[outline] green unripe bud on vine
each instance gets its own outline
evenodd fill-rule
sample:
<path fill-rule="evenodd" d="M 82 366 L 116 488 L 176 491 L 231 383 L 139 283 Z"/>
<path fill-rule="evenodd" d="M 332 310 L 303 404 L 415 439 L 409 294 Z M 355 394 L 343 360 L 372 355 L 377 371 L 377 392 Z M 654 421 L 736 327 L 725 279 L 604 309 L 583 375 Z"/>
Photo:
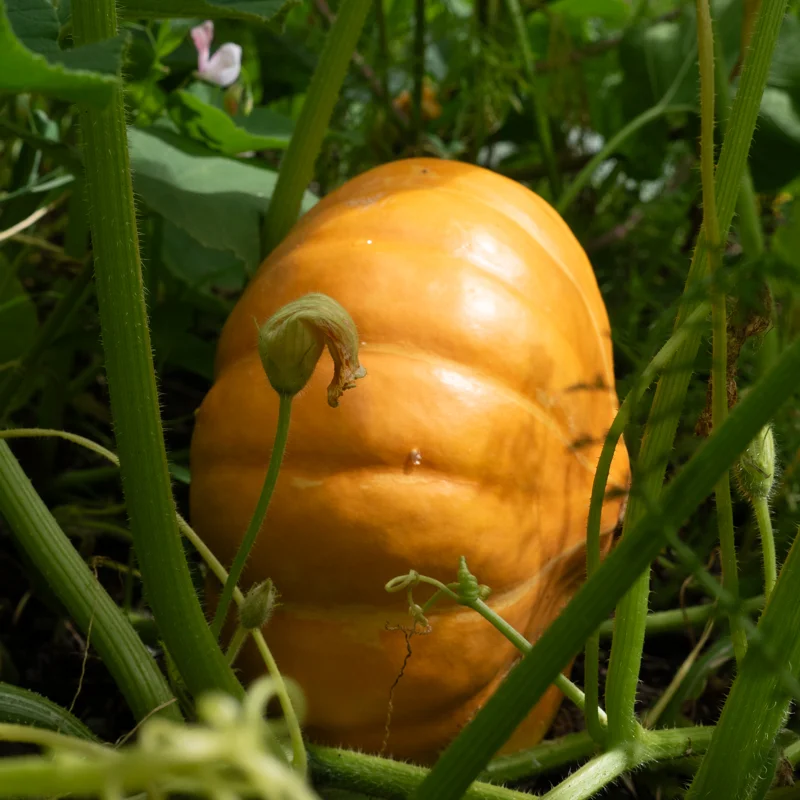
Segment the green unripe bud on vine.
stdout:
<path fill-rule="evenodd" d="M 327 346 L 334 363 L 334 377 L 328 388 L 328 404 L 337 407 L 339 398 L 346 389 L 354 388 L 356 380 L 365 376 L 367 372 L 358 360 L 358 333 L 352 318 L 340 304 L 326 295 L 312 292 L 284 306 L 259 328 L 258 347 L 261 360 L 271 386 L 281 395 L 294 396 L 304 388 L 312 376 L 323 350 Z"/>
<path fill-rule="evenodd" d="M 271 579 L 268 579 L 253 587 L 247 594 L 239 610 L 239 620 L 242 627 L 247 630 L 259 629 L 266 625 L 271 617 L 277 603 L 278 593 Z"/>
<path fill-rule="evenodd" d="M 774 484 L 776 468 L 776 456 L 772 427 L 768 423 L 748 446 L 737 463 L 735 470 L 735 475 L 739 489 L 744 498 L 750 501 L 769 498 Z"/>

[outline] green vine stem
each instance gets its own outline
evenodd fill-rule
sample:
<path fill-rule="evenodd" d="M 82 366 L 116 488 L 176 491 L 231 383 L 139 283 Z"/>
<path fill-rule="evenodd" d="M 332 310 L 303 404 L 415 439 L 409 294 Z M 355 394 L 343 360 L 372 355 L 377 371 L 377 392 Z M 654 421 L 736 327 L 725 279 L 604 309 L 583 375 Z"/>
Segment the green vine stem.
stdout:
<path fill-rule="evenodd" d="M 703 225 L 705 230 L 711 279 L 713 345 L 712 360 L 712 424 L 717 429 L 728 416 L 728 388 L 727 365 L 728 359 L 726 294 L 724 288 L 713 283 L 721 268 L 722 247 L 716 205 L 714 151 L 715 96 L 714 81 L 714 52 L 711 14 L 708 0 L 696 0 L 700 81 L 701 115 L 701 165 L 703 212 Z M 738 600 L 738 573 L 730 480 L 730 475 L 727 470 L 721 476 L 715 491 L 716 506 L 721 558 L 723 587 Z M 732 639 L 737 662 L 741 662 L 746 652 L 747 640 L 736 617 L 730 620 Z"/>
<path fill-rule="evenodd" d="M 763 232 L 758 213 L 758 206 L 749 166 L 744 171 L 736 206 L 739 235 L 745 257 L 755 260 L 762 257 L 765 249 Z M 716 118 L 722 135 L 726 134 L 728 127 L 731 103 L 727 63 L 722 46 L 722 41 L 712 20 L 714 36 L 715 66 Z"/>
<path fill-rule="evenodd" d="M 97 737 L 78 719 L 67 710 L 30 690 L 0 682 L 0 722 L 21 725 L 32 726 L 91 741 L 97 741 Z"/>
<path fill-rule="evenodd" d="M 774 48 L 786 8 L 786 0 L 763 0 L 750 47 L 745 55 L 740 84 L 733 106 L 717 169 L 717 205 L 721 242 L 727 239 Z M 638 490 L 631 493 L 623 529 L 623 538 L 640 523 L 645 514 L 644 497 L 659 496 L 701 337 L 700 331 L 691 331 L 672 360 L 676 368 L 661 376 L 650 411 L 637 461 Z M 633 711 L 635 701 L 648 605 L 649 585 L 649 568 L 647 566 L 616 609 L 615 628 L 606 687 L 606 709 L 609 716 L 609 730 L 617 739 L 635 735 Z M 691 290 L 700 285 L 707 271 L 708 257 L 704 234 L 702 230 L 693 257 L 683 298 L 676 321 L 676 330 L 695 307 Z"/>
<path fill-rule="evenodd" d="M 296 770 L 305 775 L 307 768 L 307 758 L 300 725 L 285 683 L 274 658 L 268 646 L 261 630 L 251 630 L 251 634 L 268 672 L 275 685 L 275 691 L 284 714 L 293 750 L 293 765 Z M 108 460 L 118 468 L 120 459 L 112 452 L 85 437 L 58 430 L 36 429 L 15 429 L 0 432 L 0 440 L 8 438 L 32 438 L 49 436 L 57 437 L 86 448 Z M 179 530 L 193 546 L 221 584 L 226 584 L 228 574 L 224 567 L 208 547 L 180 514 L 176 512 L 175 516 Z M 245 603 L 245 596 L 236 586 L 233 593 L 233 601 L 240 607 Z M 0 442 L 0 446 L 5 446 L 5 442 Z"/>
<path fill-rule="evenodd" d="M 340 89 L 370 6 L 370 0 L 343 0 L 328 35 L 313 76 L 293 135 L 282 161 L 276 186 L 263 225 L 263 255 L 267 254 L 280 243 L 294 224 L 300 212 L 303 195 L 312 178 L 315 161 L 319 153 Z"/>
<path fill-rule="evenodd" d="M 586 731 L 581 731 L 550 740 L 546 740 L 531 748 L 497 757 L 491 761 L 479 776 L 479 780 L 497 783 L 504 783 L 521 779 L 534 777 L 576 762 L 582 761 L 596 754 L 598 747 Z"/>
<path fill-rule="evenodd" d="M 647 635 L 657 635 L 681 631 L 688 627 L 697 628 L 706 624 L 709 620 L 718 618 L 721 612 L 713 602 L 685 608 L 651 613 L 647 615 L 646 630 Z M 759 612 L 763 609 L 765 602 L 765 596 L 761 595 L 741 601 L 741 609 L 743 613 L 752 614 Z M 612 637 L 614 628 L 613 620 L 606 620 L 599 628 L 600 638 L 605 639 Z"/>
<path fill-rule="evenodd" d="M 415 571 L 395 578 L 388 582 L 385 587 L 388 592 L 407 591 L 410 612 L 423 627 L 427 626 L 427 620 L 424 616 L 435 603 L 444 595 L 455 602 L 465 606 L 478 613 L 523 654 L 530 652 L 532 646 L 528 639 L 519 632 L 485 603 L 483 597 L 489 594 L 489 588 L 479 586 L 476 577 L 469 572 L 465 557 L 461 556 L 458 572 L 458 582 L 447 585 L 431 577 L 421 575 Z M 586 696 L 564 673 L 559 673 L 554 682 L 558 689 L 585 714 Z M 436 593 L 420 607 L 413 600 L 413 588 L 420 583 L 427 584 L 437 589 Z M 608 724 L 604 712 L 598 711 L 598 717 L 602 725 Z"/>
<path fill-rule="evenodd" d="M 244 692 L 209 630 L 191 579 L 177 528 L 161 422 L 143 286 L 131 178 L 122 87 L 116 87 L 109 105 L 103 109 L 80 109 L 82 147 L 95 262 L 95 278 L 109 392 L 119 452 L 121 474 L 137 559 L 142 573 L 145 593 L 166 645 L 191 693 L 217 688 L 239 697 Z M 115 0 L 77 0 L 72 5 L 75 42 L 78 46 L 105 40 L 118 34 Z"/>
<path fill-rule="evenodd" d="M 314 746 L 310 748 L 310 767 L 316 784 L 326 788 L 335 788 L 362 792 L 372 797 L 392 799 L 411 796 L 429 772 L 425 768 L 350 751 Z M 701 755 L 707 746 L 713 729 L 708 727 L 692 727 L 648 732 L 641 742 L 631 745 L 623 760 L 618 752 L 613 758 L 597 757 L 544 797 L 571 800 L 590 797 L 589 788 L 601 789 L 624 772 L 657 761 L 678 759 L 690 751 Z M 552 768 L 591 755 L 595 746 L 586 733 L 579 733 L 546 743 L 519 754 L 513 754 L 497 760 L 497 769 L 483 773 L 482 777 L 497 782 L 515 780 L 539 774 L 547 768 Z M 476 783 L 463 793 L 464 800 L 522 800 L 532 795 L 484 783 Z M 574 795 L 561 787 L 578 792 Z M 580 773 L 579 781 L 571 782 Z"/>
<path fill-rule="evenodd" d="M 713 727 L 693 727 L 660 731 L 655 735 L 651 732 L 643 734 L 640 741 L 628 742 L 597 756 L 578 769 L 560 784 L 544 795 L 542 800 L 588 800 L 625 773 L 653 762 L 680 758 L 688 753 L 702 753 L 708 745 L 713 731 Z"/>
<path fill-rule="evenodd" d="M 97 581 L 89 568 L 74 548 L 38 495 L 5 441 L 0 441 L 0 512 L 8 522 L 18 542 L 81 630 L 86 633 L 91 625 L 91 643 L 101 657 L 138 720 L 158 709 L 167 717 L 180 718 L 180 713 L 164 678 L 153 659 L 121 611 Z"/>
<path fill-rule="evenodd" d="M 518 45 L 522 54 L 524 66 L 530 89 L 530 94 L 540 143 L 549 178 L 552 197 L 557 199 L 561 194 L 561 179 L 554 151 L 549 119 L 546 108 L 546 98 L 541 90 L 541 82 L 536 73 L 535 61 L 530 46 L 529 35 L 520 5 L 519 0 L 507 0 L 507 7 L 513 23 Z"/>
<path fill-rule="evenodd" d="M 775 586 L 777 579 L 777 559 L 769 503 L 767 498 L 754 498 L 753 506 L 760 534 L 762 546 L 764 581 L 764 588 L 765 598 L 769 598 Z"/>
<path fill-rule="evenodd" d="M 603 505 L 610 469 L 618 442 L 633 415 L 636 406 L 651 383 L 668 365 L 692 331 L 696 330 L 705 323 L 710 307 L 710 303 L 702 302 L 677 329 L 651 360 L 635 384 L 627 394 L 616 415 L 604 440 L 594 477 L 587 521 L 587 578 L 592 577 L 599 566 L 601 557 L 600 532 Z M 602 743 L 605 738 L 605 732 L 594 709 L 599 707 L 599 650 L 600 632 L 598 628 L 587 640 L 585 648 L 584 679 L 587 707 L 586 720 L 587 728 L 595 741 Z"/>
<path fill-rule="evenodd" d="M 247 530 L 241 542 L 226 580 L 211 627 L 214 637 L 218 639 L 227 615 L 234 588 L 238 583 L 245 565 L 265 518 L 276 485 L 286 446 L 289 430 L 293 395 L 280 394 L 278 419 L 275 439 L 267 471 L 260 495 Z"/>
<path fill-rule="evenodd" d="M 726 702 L 706 755 L 687 795 L 687 800 L 698 800 L 709 797 L 748 797 L 758 780 L 764 764 L 788 713 L 790 696 L 770 665 L 751 647 L 741 666 Z M 790 665 L 793 674 L 797 677 L 800 658 L 800 637 L 793 635 L 800 627 L 800 599 L 796 590 L 800 579 L 800 536 L 797 536 L 781 571 L 780 578 L 761 618 L 758 628 L 764 640 L 771 646 L 773 658 L 780 664 Z"/>
<path fill-rule="evenodd" d="M 673 99 L 695 58 L 696 53 L 693 49 L 689 54 L 661 99 L 653 106 L 632 120 L 609 140 L 581 170 L 560 196 L 556 204 L 556 208 L 560 214 L 564 214 L 591 179 L 598 167 L 618 150 L 621 145 L 641 129 L 658 118 L 673 113 L 695 113 L 695 107 L 688 104 L 671 104 Z"/>
<path fill-rule="evenodd" d="M 581 586 L 566 608 L 545 631 L 530 651 L 506 677 L 484 706 L 448 747 L 414 796 L 416 800 L 455 800 L 460 797 L 484 766 L 514 731 L 551 683 L 620 599 L 639 578 L 664 546 L 670 531 L 677 529 L 713 489 L 720 474 L 734 461 L 765 423 L 800 385 L 800 343 L 799 339 L 785 349 L 773 368 L 733 410 L 727 421 L 704 443 L 666 488 L 657 503 L 652 503 L 648 497 L 639 499 L 641 513 L 636 524 L 603 562 L 595 575 Z"/>

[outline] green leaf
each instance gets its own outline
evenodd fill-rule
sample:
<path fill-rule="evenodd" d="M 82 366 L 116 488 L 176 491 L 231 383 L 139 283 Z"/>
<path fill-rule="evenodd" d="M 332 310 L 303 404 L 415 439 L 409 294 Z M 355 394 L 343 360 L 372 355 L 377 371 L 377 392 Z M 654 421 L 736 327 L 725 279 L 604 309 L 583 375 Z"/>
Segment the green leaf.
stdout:
<path fill-rule="evenodd" d="M 598 19 L 614 26 L 622 26 L 629 19 L 631 12 L 631 6 L 624 0 L 558 0 L 548 5 L 547 14 L 560 14 L 581 21 L 587 21 L 591 19 Z"/>
<path fill-rule="evenodd" d="M 172 119 L 183 133 L 215 150 L 231 155 L 248 151 L 268 149 L 285 149 L 288 145 L 294 127 L 292 121 L 266 108 L 255 108 L 249 116 L 232 117 L 221 108 L 208 102 L 195 91 L 179 90 L 171 94 L 168 105 Z"/>
<path fill-rule="evenodd" d="M 55 9 L 47 0 L 0 0 L 0 91 L 13 93 L 36 92 L 70 101 L 101 105 L 108 101 L 112 88 L 117 84 L 124 42 L 121 37 L 67 50 L 60 49 L 58 42 L 59 22 Z"/>
<path fill-rule="evenodd" d="M 243 262 L 248 270 L 254 269 L 260 261 L 260 216 L 266 212 L 277 180 L 277 172 L 220 155 L 169 130 L 154 127 L 146 130 L 129 128 L 130 151 L 136 191 L 148 206 L 185 231 L 203 246 L 232 253 Z M 302 210 L 308 210 L 317 200 L 307 191 Z"/>
<path fill-rule="evenodd" d="M 136 19 L 145 18 L 153 19 L 180 18 L 220 19 L 224 18 L 244 20 L 250 22 L 268 22 L 273 20 L 291 6 L 297 4 L 297 0 L 121 0 L 120 11 L 123 16 Z"/>
<path fill-rule="evenodd" d="M 38 321 L 35 305 L 16 277 L 5 282 L 5 286 L 0 291 L 0 368 L 14 361 L 24 354 L 32 342 L 38 327 Z"/>
<path fill-rule="evenodd" d="M 163 373 L 165 364 L 191 372 L 208 381 L 213 381 L 213 371 L 214 355 L 216 347 L 214 342 L 203 340 L 190 331 L 193 320 L 193 309 L 182 301 L 176 299 L 169 302 L 160 304 L 154 309 L 151 319 L 152 339 L 159 373 Z"/>
<path fill-rule="evenodd" d="M 787 16 L 784 21 L 771 65 L 768 86 L 783 90 L 790 94 L 795 102 L 800 102 L 800 20 L 795 16 Z"/>
<path fill-rule="evenodd" d="M 756 191 L 765 193 L 779 190 L 800 174 L 800 105 L 786 92 L 776 88 L 766 87 L 762 100 L 758 125 L 754 134 L 750 157 L 751 168 Z"/>
<path fill-rule="evenodd" d="M 243 288 L 246 275 L 244 263 L 229 251 L 205 247 L 181 228 L 165 219 L 161 240 L 161 258 L 169 273 L 196 292 L 208 292 L 213 287 L 219 288 L 227 292 L 239 292 Z"/>

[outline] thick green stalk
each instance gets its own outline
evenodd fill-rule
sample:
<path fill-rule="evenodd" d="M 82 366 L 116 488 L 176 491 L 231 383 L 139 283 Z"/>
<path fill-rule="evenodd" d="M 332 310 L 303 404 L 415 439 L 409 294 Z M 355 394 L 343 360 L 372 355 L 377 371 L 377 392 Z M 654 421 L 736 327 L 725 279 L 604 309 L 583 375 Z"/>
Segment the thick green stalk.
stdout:
<path fill-rule="evenodd" d="M 714 278 L 720 275 L 722 248 L 716 204 L 714 150 L 715 91 L 714 86 L 714 52 L 711 14 L 708 0 L 696 0 L 701 91 L 701 166 L 703 209 L 703 221 L 708 249 L 709 267 L 712 282 L 712 327 L 713 331 L 712 360 L 712 425 L 718 428 L 728 416 L 727 365 L 728 360 L 726 295 L 724 288 L 713 285 Z M 738 574 L 730 483 L 730 475 L 727 470 L 721 477 L 715 491 L 717 517 L 724 588 L 738 600 Z M 737 617 L 729 619 L 736 660 L 740 663 L 746 651 L 747 641 Z"/>
<path fill-rule="evenodd" d="M 275 439 L 263 486 L 247 530 L 238 549 L 224 586 L 211 628 L 213 635 L 218 638 L 224 624 L 235 587 L 237 586 L 245 565 L 265 518 L 276 485 L 285 451 L 289 430 L 293 395 L 280 394 L 278 419 Z"/>
<path fill-rule="evenodd" d="M 536 72 L 535 62 L 530 46 L 529 36 L 522 11 L 518 0 L 507 0 L 507 5 L 514 27 L 518 45 L 522 53 L 524 65 L 530 89 L 531 101 L 533 106 L 539 139 L 549 178 L 550 186 L 553 198 L 559 197 L 561 193 L 561 180 L 554 151 L 549 119 L 546 109 L 546 100 L 541 90 L 541 81 Z"/>
<path fill-rule="evenodd" d="M 163 706 L 161 713 L 172 718 L 181 717 L 163 675 L 122 612 L 107 594 L 51 515 L 25 474 L 5 441 L 0 441 L 0 512 L 14 531 L 17 541 L 81 630 L 86 634 L 91 624 L 91 644 L 100 656 L 122 692 L 137 719 L 141 719 Z"/>
<path fill-rule="evenodd" d="M 306 756 L 301 729 L 284 681 L 273 656 L 267 645 L 261 630 L 255 629 L 250 632 L 268 673 L 274 681 L 276 694 L 281 704 L 288 729 L 293 753 L 293 768 L 304 775 L 307 767 Z M 84 447 L 115 464 L 115 475 L 119 466 L 119 460 L 115 454 L 86 438 L 60 430 L 34 429 L 16 429 L 0 431 L 0 438 L 16 438 L 57 437 Z M 180 531 L 195 548 L 217 579 L 224 585 L 227 581 L 228 575 L 223 566 L 203 541 L 176 511 L 176 520 Z M 234 586 L 233 599 L 240 608 L 246 599 L 238 587 Z M 136 629 L 136 622 L 133 614 L 127 613 L 126 617 Z M 139 621 L 140 635 L 144 625 Z M 151 626 L 157 631 L 157 626 Z"/>
<path fill-rule="evenodd" d="M 715 604 L 711 603 L 700 605 L 651 613 L 647 615 L 646 630 L 647 635 L 655 635 L 678 632 L 690 627 L 696 628 L 704 625 L 711 619 L 717 618 L 721 613 Z M 765 602 L 764 596 L 758 596 L 742 601 L 741 606 L 742 613 L 754 613 L 762 610 Z M 607 620 L 598 628 L 601 638 L 606 639 L 611 637 L 614 629 L 613 620 Z"/>
<path fill-rule="evenodd" d="M 570 775 L 567 779 L 543 796 L 543 800 L 589 800 L 623 774 L 655 761 L 680 758 L 688 752 L 701 752 L 708 746 L 713 728 L 707 727 L 690 727 L 643 734 L 641 741 L 628 742 L 597 756 Z"/>
<path fill-rule="evenodd" d="M 312 79 L 293 135 L 282 161 L 277 182 L 264 223 L 263 234 L 263 251 L 265 256 L 280 243 L 294 224 L 300 212 L 303 195 L 312 178 L 314 168 L 340 89 L 370 6 L 370 0 L 343 0 L 328 35 Z"/>
<path fill-rule="evenodd" d="M 191 693 L 217 688 L 238 697 L 244 692 L 211 634 L 193 587 L 177 527 L 162 430 L 141 271 L 122 91 L 117 87 L 107 108 L 80 110 L 82 144 L 95 262 L 95 273 L 107 378 L 121 467 L 121 475 L 135 548 L 143 579 L 145 593 L 167 647 Z M 72 4 L 75 44 L 91 44 L 117 35 L 115 0 L 78 0 Z"/>
<path fill-rule="evenodd" d="M 786 8 L 787 0 L 764 0 L 756 25 L 751 47 L 746 53 L 739 90 L 735 99 L 717 170 L 717 207 L 721 242 L 727 239 L 774 48 Z M 645 498 L 659 495 L 701 338 L 700 331 L 691 331 L 671 363 L 676 367 L 660 378 L 649 416 L 638 458 L 637 470 L 640 491 L 632 493 L 626 514 L 622 537 L 635 528 L 645 515 Z M 609 716 L 609 730 L 622 737 L 634 734 L 633 714 L 648 606 L 649 572 L 647 567 L 616 609 L 614 636 L 606 688 L 606 709 Z M 694 308 L 690 290 L 698 286 L 706 274 L 708 263 L 705 234 L 701 232 L 694 254 L 683 299 L 676 320 L 676 329 L 682 324 Z"/>
<path fill-rule="evenodd" d="M 687 800 L 723 797 L 733 800 L 749 798 L 788 713 L 790 697 L 773 668 L 765 662 L 755 647 L 750 647 L 727 699 L 707 753 L 687 796 Z M 797 666 L 800 661 L 800 636 L 795 635 L 800 628 L 800 543 L 796 537 L 769 602 L 761 618 L 758 628 L 766 642 L 771 645 L 774 657 L 778 663 L 789 665 L 795 675 L 800 674 Z"/>
<path fill-rule="evenodd" d="M 45 698 L 29 690 L 0 682 L 0 723 L 24 724 L 91 741 L 97 741 L 97 737 L 78 719 L 65 709 Z"/>
<path fill-rule="evenodd" d="M 743 251 L 748 259 L 758 259 L 764 254 L 764 237 L 758 214 L 758 207 L 749 166 L 745 168 L 736 205 L 737 217 L 737 227 Z M 716 117 L 722 136 L 726 133 L 729 120 L 731 103 L 727 63 L 720 38 L 714 25 L 715 72 L 716 110 Z"/>
<path fill-rule="evenodd" d="M 586 759 L 596 753 L 598 746 L 584 730 L 554 739 L 544 741 L 534 747 L 525 750 L 504 755 L 492 760 L 480 775 L 478 779 L 495 783 L 503 783 L 537 775 Z"/>
<path fill-rule="evenodd" d="M 601 550 L 600 533 L 603 505 L 610 469 L 618 442 L 631 419 L 634 409 L 646 390 L 658 374 L 664 370 L 691 332 L 697 330 L 704 322 L 709 312 L 709 304 L 703 301 L 671 336 L 649 363 L 621 405 L 604 440 L 594 477 L 587 521 L 587 578 L 591 577 L 600 565 Z M 599 629 L 587 639 L 585 650 L 584 679 L 587 709 L 586 718 L 587 728 L 595 741 L 604 742 L 605 730 L 600 726 L 598 715 L 595 711 L 599 704 Z"/>
<path fill-rule="evenodd" d="M 422 782 L 428 773 L 427 769 L 404 762 L 387 759 L 347 750 L 313 746 L 309 748 L 309 764 L 315 785 L 326 788 L 359 791 L 371 797 L 389 800 L 406 800 Z M 464 800 L 531 800 L 532 795 L 491 784 L 477 783 L 458 796 Z"/>
<path fill-rule="evenodd" d="M 522 721 L 547 688 L 628 589 L 647 568 L 663 547 L 670 531 L 678 528 L 713 489 L 719 476 L 745 449 L 762 427 L 800 385 L 800 343 L 799 339 L 784 351 L 775 366 L 733 410 L 728 420 L 704 443 L 670 483 L 659 502 L 637 496 L 643 513 L 601 565 L 596 574 L 581 587 L 564 610 L 544 632 L 528 654 L 522 658 L 474 718 L 448 747 L 414 796 L 418 800 L 456 800 Z"/>

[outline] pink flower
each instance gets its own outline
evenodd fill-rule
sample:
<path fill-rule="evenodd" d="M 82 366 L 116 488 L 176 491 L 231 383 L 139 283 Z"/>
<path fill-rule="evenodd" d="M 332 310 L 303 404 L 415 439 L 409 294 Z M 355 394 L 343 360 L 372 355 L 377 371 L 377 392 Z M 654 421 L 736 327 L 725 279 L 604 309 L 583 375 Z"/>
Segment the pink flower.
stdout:
<path fill-rule="evenodd" d="M 198 73 L 206 80 L 222 87 L 226 87 L 234 83 L 240 74 L 242 58 L 242 48 L 237 44 L 228 42 L 224 44 L 210 57 L 210 49 L 214 36 L 214 21 L 208 20 L 202 24 L 191 29 L 191 35 L 198 53 Z"/>

